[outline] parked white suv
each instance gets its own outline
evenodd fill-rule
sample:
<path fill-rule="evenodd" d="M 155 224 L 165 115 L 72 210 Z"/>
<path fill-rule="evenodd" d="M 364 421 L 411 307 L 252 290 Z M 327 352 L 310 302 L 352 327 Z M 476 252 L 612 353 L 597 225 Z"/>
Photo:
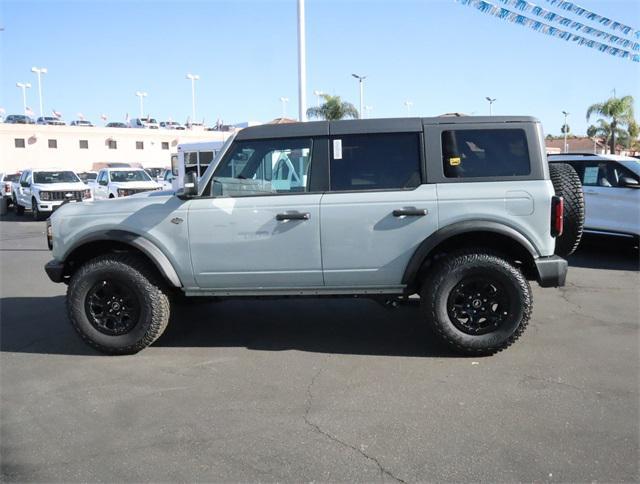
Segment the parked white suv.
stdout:
<path fill-rule="evenodd" d="M 142 128 L 155 129 L 159 129 L 159 125 L 156 119 L 152 118 L 135 118 L 130 121 L 130 128 Z"/>
<path fill-rule="evenodd" d="M 152 191 L 161 189 L 161 185 L 152 180 L 148 173 L 144 169 L 130 168 L 103 168 L 98 174 L 96 180 L 91 183 L 93 194 L 96 200 L 124 197 L 143 192 Z"/>
<path fill-rule="evenodd" d="M 574 154 L 561 154 L 548 156 L 550 163 L 565 163 L 573 166 L 580 178 L 583 186 L 585 201 L 585 221 L 584 228 L 585 232 L 619 236 L 639 239 L 640 235 L 640 159 L 616 155 Z"/>
<path fill-rule="evenodd" d="M 13 201 L 18 215 L 22 215 L 26 209 L 31 209 L 34 220 L 39 220 L 59 207 L 67 201 L 78 202 L 93 200 L 91 192 L 87 187 L 73 171 L 67 170 L 44 169 L 38 170 L 28 169 L 22 172 L 19 182 L 13 184 Z"/>

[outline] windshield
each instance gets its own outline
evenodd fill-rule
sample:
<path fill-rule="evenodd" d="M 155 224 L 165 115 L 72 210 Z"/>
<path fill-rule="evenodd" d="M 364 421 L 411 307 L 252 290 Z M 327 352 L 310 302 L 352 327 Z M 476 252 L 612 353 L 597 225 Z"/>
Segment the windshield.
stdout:
<path fill-rule="evenodd" d="M 202 184 L 201 186 L 204 187 L 207 183 L 209 179 L 211 173 L 215 168 L 230 146 L 233 142 L 236 136 L 236 133 L 234 133 L 226 140 L 220 149 L 215 155 L 213 160 L 207 167 L 205 171 L 201 176 Z"/>
<path fill-rule="evenodd" d="M 152 181 L 148 174 L 143 170 L 136 170 L 126 171 L 114 171 L 110 172 L 110 178 L 112 182 L 129 182 L 148 181 Z"/>
<path fill-rule="evenodd" d="M 624 160 L 620 161 L 620 165 L 621 164 L 625 167 L 633 172 L 637 175 L 640 175 L 640 160 L 627 159 L 629 160 Z"/>
<path fill-rule="evenodd" d="M 157 177 L 162 175 L 164 171 L 164 169 L 162 168 L 146 168 L 145 171 L 152 177 Z"/>
<path fill-rule="evenodd" d="M 4 181 L 12 182 L 16 182 L 19 180 L 20 176 L 20 174 L 9 174 L 4 176 Z"/>
<path fill-rule="evenodd" d="M 150 123 L 157 123 L 157 121 L 155 119 L 151 118 L 149 119 L 144 119 L 140 120 L 143 122 Z"/>
<path fill-rule="evenodd" d="M 75 183 L 80 181 L 76 174 L 71 171 L 48 171 L 44 172 L 35 172 L 33 176 L 33 180 L 35 184 L 69 183 Z"/>

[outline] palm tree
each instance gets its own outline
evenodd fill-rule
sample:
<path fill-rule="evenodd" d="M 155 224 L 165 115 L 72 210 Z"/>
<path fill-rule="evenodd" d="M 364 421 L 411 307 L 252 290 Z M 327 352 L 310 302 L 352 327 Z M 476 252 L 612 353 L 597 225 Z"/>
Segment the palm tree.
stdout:
<path fill-rule="evenodd" d="M 334 96 L 327 94 L 322 94 L 321 96 L 324 102 L 320 107 L 312 107 L 307 110 L 307 116 L 311 118 L 318 118 L 328 120 L 337 120 L 347 118 L 358 118 L 359 114 L 354 105 L 348 102 L 343 102 L 340 96 Z"/>
<path fill-rule="evenodd" d="M 610 143 L 612 136 L 612 131 L 611 124 L 602 119 L 597 120 L 597 125 L 591 125 L 587 130 L 587 136 L 591 138 L 595 137 L 599 137 L 604 138 L 606 143 Z M 623 129 L 617 126 L 614 131 L 614 136 L 618 137 L 619 141 L 624 142 L 628 137 L 628 133 Z"/>
<path fill-rule="evenodd" d="M 611 154 L 615 154 L 616 136 L 618 132 L 618 128 L 629 127 L 635 123 L 634 119 L 633 104 L 634 100 L 632 96 L 625 96 L 621 98 L 611 98 L 602 103 L 597 103 L 590 106 L 587 111 L 586 116 L 587 122 L 594 113 L 602 116 L 607 119 L 610 119 L 610 150 Z"/>

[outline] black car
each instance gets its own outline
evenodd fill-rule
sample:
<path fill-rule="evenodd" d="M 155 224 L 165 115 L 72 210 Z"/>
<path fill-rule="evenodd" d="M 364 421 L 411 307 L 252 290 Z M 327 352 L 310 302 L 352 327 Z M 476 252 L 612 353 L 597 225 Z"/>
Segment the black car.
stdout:
<path fill-rule="evenodd" d="M 14 114 L 7 116 L 4 121 L 5 123 L 14 124 L 35 124 L 35 121 L 30 117 L 26 115 L 23 115 Z"/>

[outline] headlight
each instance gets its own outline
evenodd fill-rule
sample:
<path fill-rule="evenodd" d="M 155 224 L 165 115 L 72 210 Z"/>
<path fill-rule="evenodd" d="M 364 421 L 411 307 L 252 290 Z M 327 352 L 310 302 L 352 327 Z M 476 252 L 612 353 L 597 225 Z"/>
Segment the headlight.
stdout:
<path fill-rule="evenodd" d="M 40 199 L 44 201 L 48 201 L 51 200 L 51 194 L 48 192 L 40 192 Z"/>
<path fill-rule="evenodd" d="M 91 190 L 89 189 L 87 189 L 83 191 L 83 199 L 87 199 L 91 198 Z"/>

